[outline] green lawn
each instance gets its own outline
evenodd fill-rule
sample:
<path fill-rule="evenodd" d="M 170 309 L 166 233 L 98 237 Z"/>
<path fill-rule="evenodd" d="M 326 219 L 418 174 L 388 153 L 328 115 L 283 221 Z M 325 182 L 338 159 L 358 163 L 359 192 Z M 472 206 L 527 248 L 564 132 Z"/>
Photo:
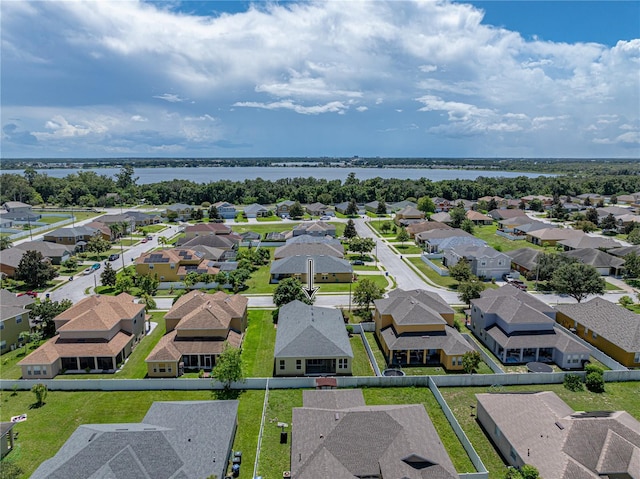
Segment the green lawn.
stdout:
<path fill-rule="evenodd" d="M 147 234 L 152 233 L 156 233 L 161 231 L 167 228 L 167 226 L 163 224 L 153 224 L 155 225 L 150 225 L 139 228 L 142 230 Z"/>
<path fill-rule="evenodd" d="M 253 470 L 256 454 L 258 436 L 260 428 L 264 398 L 264 391 L 255 391 L 242 391 L 238 398 L 240 401 L 238 412 L 238 426 L 233 445 L 233 451 L 242 451 L 242 465 L 240 473 L 240 479 L 253 479 Z M 279 439 L 274 442 L 279 444 Z"/>
<path fill-rule="evenodd" d="M 363 271 L 380 271 L 380 269 L 374 265 L 353 265 L 353 268 L 354 272 Z"/>
<path fill-rule="evenodd" d="M 272 318 L 272 311 L 268 310 L 250 310 L 248 314 L 248 325 L 243 342 L 242 360 L 243 364 L 243 372 L 245 377 L 271 377 L 273 372 L 273 356 L 275 343 L 276 333 Z"/>
<path fill-rule="evenodd" d="M 352 349 L 354 356 L 352 367 L 352 376 L 373 376 L 374 372 L 370 362 L 361 338 L 359 334 L 354 334 L 350 339 Z"/>
<path fill-rule="evenodd" d="M 640 382 L 622 382 L 620 383 L 606 383 L 606 393 L 601 394 L 591 393 L 587 391 L 579 392 L 572 392 L 565 389 L 562 384 L 544 385 L 512 386 L 500 388 L 504 392 L 539 391 L 544 390 L 554 392 L 575 410 L 580 411 L 609 410 L 625 410 L 637 419 L 640 419 L 640 403 L 637 399 L 640 394 Z M 480 388 L 440 388 L 441 392 L 471 442 L 489 471 L 490 479 L 499 479 L 504 477 L 505 465 L 489 440 L 485 435 L 475 417 L 471 415 L 476 404 L 475 394 L 489 392 L 490 388 L 482 387 Z"/>
<path fill-rule="evenodd" d="M 147 371 L 146 358 L 164 334 L 165 330 L 164 313 L 159 312 L 155 312 L 150 314 L 152 315 L 152 322 L 158 323 L 153 332 L 149 335 L 144 337 L 131 354 L 120 372 L 112 374 L 63 374 L 56 376 L 56 379 L 141 379 L 146 377 Z"/>
<path fill-rule="evenodd" d="M 37 221 L 38 223 L 51 224 L 66 220 L 70 220 L 71 218 L 55 216 L 43 216 Z"/>
<path fill-rule="evenodd" d="M 401 254 L 420 254 L 424 251 L 421 247 L 405 242 L 404 245 L 400 244 L 393 244 L 393 247 Z"/>
<path fill-rule="evenodd" d="M 273 216 L 262 217 L 258 217 L 255 219 L 259 222 L 281 222 L 282 220 L 281 218 L 275 215 L 271 215 Z"/>
<path fill-rule="evenodd" d="M 440 286 L 447 288 L 453 289 L 454 286 L 457 286 L 458 282 L 450 277 L 448 276 L 441 276 L 425 263 L 424 263 L 420 257 L 410 257 L 405 260 L 409 262 L 420 271 L 429 279 L 434 283 Z"/>
<path fill-rule="evenodd" d="M 118 246 L 125 246 L 123 247 L 132 246 L 133 244 L 137 244 L 140 240 L 140 238 L 135 238 L 135 236 L 132 240 L 130 237 L 126 237 L 112 243 L 113 245 Z"/>
<path fill-rule="evenodd" d="M 379 368 L 381 372 L 385 370 L 387 366 L 386 360 L 374 332 L 365 332 L 365 336 L 373 353 L 374 357 Z"/>
<path fill-rule="evenodd" d="M 381 227 L 384 223 L 388 223 L 392 228 L 396 225 L 392 222 L 394 221 L 386 220 L 381 218 L 380 220 L 371 220 L 366 223 L 373 229 L 375 233 L 384 238 L 388 238 L 392 239 L 396 237 L 397 233 L 390 232 L 384 233 L 382 232 Z"/>
<path fill-rule="evenodd" d="M 473 235 L 487 242 L 491 247 L 504 252 L 521 248 L 526 247 L 538 250 L 548 250 L 549 248 L 538 246 L 526 241 L 515 241 L 504 238 L 496 234 L 497 228 L 497 224 L 492 225 L 476 226 Z"/>

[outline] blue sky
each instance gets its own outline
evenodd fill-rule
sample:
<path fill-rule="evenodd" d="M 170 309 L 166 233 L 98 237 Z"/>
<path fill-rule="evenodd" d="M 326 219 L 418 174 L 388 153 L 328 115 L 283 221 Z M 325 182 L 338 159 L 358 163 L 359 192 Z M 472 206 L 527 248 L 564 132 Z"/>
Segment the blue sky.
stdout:
<path fill-rule="evenodd" d="M 489 157 L 640 157 L 640 2 L 555 1 L 378 1 L 270 2 L 216 1 L 6 1 L 1 3 L 1 106 L 2 157 L 168 157 L 327 156 Z"/>

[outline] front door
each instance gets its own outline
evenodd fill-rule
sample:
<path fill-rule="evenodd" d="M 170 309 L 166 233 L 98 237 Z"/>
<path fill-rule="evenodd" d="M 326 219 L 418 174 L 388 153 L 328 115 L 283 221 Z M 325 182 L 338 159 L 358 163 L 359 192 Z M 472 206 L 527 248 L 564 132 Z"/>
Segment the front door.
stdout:
<path fill-rule="evenodd" d="M 207 369 L 211 369 L 212 365 L 212 360 L 211 355 L 204 355 L 204 368 Z"/>

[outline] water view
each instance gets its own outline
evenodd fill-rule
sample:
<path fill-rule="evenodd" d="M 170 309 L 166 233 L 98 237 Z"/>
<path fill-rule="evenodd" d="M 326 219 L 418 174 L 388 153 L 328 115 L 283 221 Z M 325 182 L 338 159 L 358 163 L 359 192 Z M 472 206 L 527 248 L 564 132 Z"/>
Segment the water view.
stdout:
<path fill-rule="evenodd" d="M 200 183 L 223 180 L 240 181 L 259 178 L 272 181 L 285 178 L 306 177 L 312 177 L 344 181 L 351 172 L 355 173 L 356 177 L 361 180 L 379 177 L 384 178 L 413 179 L 424 177 L 434 181 L 457 179 L 474 180 L 479 177 L 499 177 L 514 178 L 518 176 L 536 177 L 541 176 L 555 176 L 546 174 L 491 170 L 430 169 L 426 168 L 384 168 L 294 167 L 175 167 L 171 168 L 135 168 L 135 176 L 139 177 L 138 184 L 145 184 L 154 183 L 176 179 L 185 179 Z M 90 169 L 59 168 L 37 170 L 53 177 L 63 177 L 79 171 L 93 171 L 100 175 L 114 176 L 120 170 L 116 168 L 96 168 Z"/>

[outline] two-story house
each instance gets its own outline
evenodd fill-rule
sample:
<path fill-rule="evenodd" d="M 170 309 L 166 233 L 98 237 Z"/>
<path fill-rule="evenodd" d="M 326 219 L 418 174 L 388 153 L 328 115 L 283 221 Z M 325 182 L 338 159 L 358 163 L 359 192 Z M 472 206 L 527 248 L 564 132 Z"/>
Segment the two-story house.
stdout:
<path fill-rule="evenodd" d="M 145 252 L 135 260 L 135 267 L 137 275 L 149 275 L 156 278 L 161 282 L 176 282 L 183 281 L 187 274 L 194 272 L 200 274 L 205 274 L 216 275 L 220 270 L 215 264 L 215 260 L 205 259 L 205 253 L 191 249 L 179 248 L 168 249 Z"/>
<path fill-rule="evenodd" d="M 450 370 L 462 370 L 462 355 L 473 349 L 454 327 L 454 311 L 438 294 L 420 290 L 407 291 L 396 289 L 388 293 L 388 298 L 374 300 L 375 308 L 374 318 L 376 335 L 381 345 L 388 364 L 415 365 L 441 365 Z"/>
<path fill-rule="evenodd" d="M 30 312 L 29 308 L 35 303 L 35 299 L 28 295 L 16 296 L 16 294 L 4 289 L 0 289 L 0 353 L 1 355 L 18 347 L 20 333 L 30 331 L 29 316 Z"/>
<path fill-rule="evenodd" d="M 213 204 L 217 209 L 220 216 L 225 219 L 235 219 L 237 211 L 235 205 L 225 201 L 220 201 Z"/>
<path fill-rule="evenodd" d="M 494 279 L 500 279 L 505 273 L 509 273 L 510 269 L 511 258 L 504 253 L 500 252 L 485 244 L 461 244 L 443 250 L 443 264 L 449 268 L 455 265 L 463 258 L 467 260 L 471 268 L 472 273 L 479 278 Z"/>
<path fill-rule="evenodd" d="M 276 204 L 276 215 L 280 217 L 289 217 L 290 215 L 290 211 L 291 207 L 295 204 L 295 201 L 287 200 L 282 201 Z"/>
<path fill-rule="evenodd" d="M 192 291 L 179 298 L 165 316 L 167 334 L 163 336 L 145 360 L 149 377 L 177 377 L 187 370 L 210 370 L 216 365 L 216 359 L 223 351 L 226 343 L 231 347 L 240 348 L 247 325 L 247 311 L 248 299 L 240 295 L 229 295 L 223 292 L 210 294 L 199 291 Z"/>
<path fill-rule="evenodd" d="M 56 335 L 18 363 L 22 370 L 22 377 L 26 379 L 52 378 L 64 371 L 108 372 L 113 373 L 131 353 L 134 347 L 145 334 L 145 313 L 144 304 L 134 303 L 134 297 L 126 293 L 115 296 L 96 295 L 83 299 L 54 318 Z"/>

